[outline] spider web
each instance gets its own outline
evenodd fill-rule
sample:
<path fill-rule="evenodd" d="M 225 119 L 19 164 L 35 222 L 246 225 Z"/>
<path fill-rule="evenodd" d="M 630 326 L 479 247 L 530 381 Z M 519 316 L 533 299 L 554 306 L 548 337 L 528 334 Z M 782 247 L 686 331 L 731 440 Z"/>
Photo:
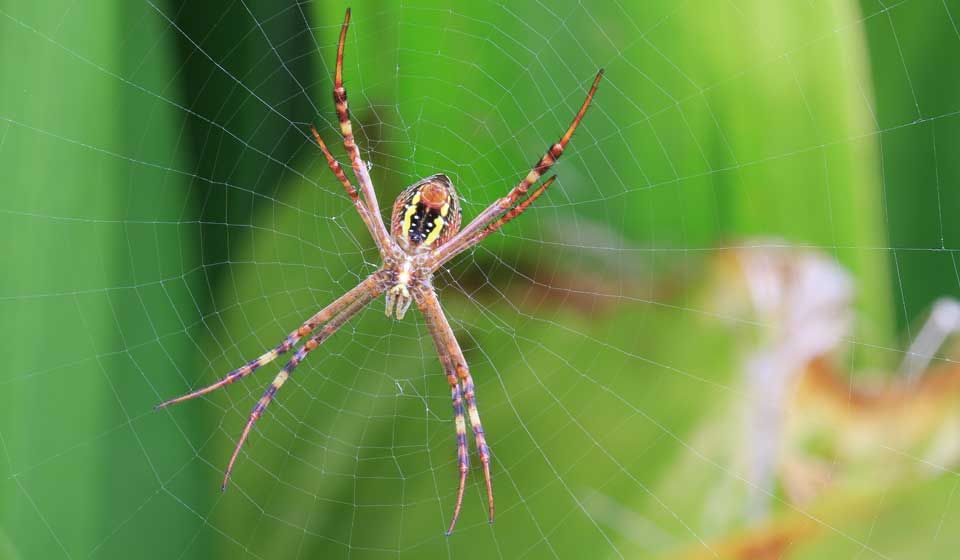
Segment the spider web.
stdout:
<path fill-rule="evenodd" d="M 598 67 L 607 71 L 594 105 L 556 168 L 559 180 L 524 216 L 461 257 L 436 279 L 442 303 L 469 360 L 493 458 L 497 522 L 487 524 L 482 477 L 472 471 L 457 532 L 445 538 L 456 492 L 454 431 L 448 389 L 419 313 L 388 320 L 378 299 L 305 361 L 275 399 L 242 452 L 228 492 L 217 492 L 223 469 L 251 408 L 273 376 L 265 370 L 206 397 L 155 413 L 156 402 L 208 384 L 261 352 L 379 266 L 374 244 L 307 134 L 313 122 L 343 162 L 330 94 L 335 46 L 344 6 L 312 2 L 279 5 L 243 0 L 200 4 L 152 1 L 0 5 L 0 159 L 3 169 L 0 329 L 8 362 L 0 380 L 6 400 L 0 419 L 3 554 L 13 558 L 590 557 L 890 558 L 945 557 L 957 547 L 957 396 L 949 348 L 940 349 L 922 378 L 947 381 L 900 386 L 872 412 L 857 415 L 861 385 L 892 377 L 938 297 L 960 295 L 958 205 L 960 3 L 943 0 L 835 2 L 675 2 L 441 6 L 432 2 L 355 3 L 344 65 L 355 130 L 384 211 L 404 186 L 439 171 L 453 178 L 468 220 L 513 185 L 567 126 Z M 836 418 L 815 388 L 810 406 L 772 397 L 790 388 L 823 357 L 840 374 L 842 420 L 824 429 L 815 419 Z M 788 271 L 772 312 L 750 300 L 749 261 L 769 257 Z M 834 292 L 844 311 L 829 344 L 804 354 L 807 335 L 828 332 L 813 301 Z M 812 290 L 785 289 L 812 262 Z M 812 315 L 790 331 L 784 308 Z"/>

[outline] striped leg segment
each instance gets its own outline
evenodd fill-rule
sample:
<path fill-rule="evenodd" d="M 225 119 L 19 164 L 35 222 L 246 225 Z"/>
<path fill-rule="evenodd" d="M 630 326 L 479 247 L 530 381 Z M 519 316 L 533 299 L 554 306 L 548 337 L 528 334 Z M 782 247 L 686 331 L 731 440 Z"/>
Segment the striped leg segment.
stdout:
<path fill-rule="evenodd" d="M 280 355 L 286 353 L 300 338 L 294 335 L 299 331 L 293 331 L 280 345 L 242 366 L 230 372 L 219 381 L 213 384 L 195 391 L 166 401 L 155 406 L 155 409 L 161 409 L 177 403 L 199 397 L 227 385 L 248 375 L 261 367 L 270 363 Z"/>
<path fill-rule="evenodd" d="M 316 142 L 324 155 L 329 167 L 343 186 L 351 200 L 358 204 L 363 204 L 355 188 L 350 182 L 338 161 L 333 157 L 316 128 L 317 127 L 311 125 L 311 132 Z M 358 210 L 362 216 L 369 216 L 369 210 L 364 206 L 360 206 Z"/>
<path fill-rule="evenodd" d="M 273 380 L 251 411 L 244 429 L 236 445 L 225 472 L 221 490 L 225 490 L 242 447 L 247 439 L 255 423 L 259 419 L 278 391 L 309 352 L 315 349 L 333 334 L 344 324 L 372 300 L 380 294 L 380 289 L 372 289 L 365 292 L 342 311 L 321 328 L 319 332 L 298 349 Z"/>
<path fill-rule="evenodd" d="M 538 181 L 556 162 L 562 154 L 570 139 L 582 120 L 593 99 L 604 72 L 601 68 L 597 73 L 585 99 L 570 125 L 559 141 L 551 146 L 524 178 L 509 192 L 507 196 L 497 200 L 481 213 L 453 238 L 434 251 L 434 261 L 439 262 L 444 262 L 454 255 L 468 248 L 477 242 L 477 233 L 484 229 L 493 220 L 508 210 L 522 197 L 526 195 L 530 187 Z"/>
<path fill-rule="evenodd" d="M 352 129 L 346 91 L 343 85 L 343 59 L 346 35 L 350 20 L 351 13 L 348 7 L 341 29 L 338 45 L 333 97 L 344 143 L 353 170 L 359 184 L 360 190 L 369 210 L 373 223 L 373 227 L 376 231 L 374 237 L 389 239 L 380 211 L 373 186 L 368 173 L 366 165 L 361 158 Z"/>
<path fill-rule="evenodd" d="M 540 197 L 543 193 L 555 180 L 555 175 L 549 178 L 530 194 L 530 196 L 523 200 L 495 221 L 490 223 L 487 227 L 470 238 L 464 239 L 464 247 L 468 248 L 479 243 L 488 236 L 502 227 L 507 223 L 523 213 L 536 199 Z M 452 253 L 442 260 L 435 263 L 435 266 L 441 266 L 459 253 Z"/>
<path fill-rule="evenodd" d="M 196 398 L 209 393 L 245 377 L 288 351 L 304 336 L 310 333 L 319 325 L 327 322 L 338 313 L 349 306 L 375 287 L 379 281 L 378 275 L 372 275 L 329 305 L 304 322 L 298 329 L 292 332 L 276 347 L 244 365 L 230 372 L 219 381 L 208 386 L 192 392 L 166 401 L 156 406 L 157 410 L 177 403 Z"/>
<path fill-rule="evenodd" d="M 486 442 L 477 406 L 473 381 L 465 362 L 461 356 L 461 363 L 455 368 L 464 388 L 463 392 L 470 421 L 473 430 L 475 444 L 482 466 L 486 487 L 488 502 L 489 522 L 493 522 L 495 513 L 490 468 L 490 449 Z"/>
<path fill-rule="evenodd" d="M 454 375 L 448 375 L 448 380 L 451 386 L 453 406 L 455 418 L 459 482 L 454 512 L 447 534 L 451 535 L 460 514 L 465 488 L 466 479 L 469 469 L 469 455 L 467 450 L 466 425 L 464 410 L 462 390 L 457 379 Z"/>
<path fill-rule="evenodd" d="M 379 230 L 369 209 L 361 199 L 355 187 L 351 184 L 339 162 L 334 158 L 314 126 L 311 126 L 311 133 L 326 159 L 328 166 L 343 186 L 358 212 L 362 220 L 376 243 L 382 254 L 389 245 L 385 230 Z"/>
<path fill-rule="evenodd" d="M 227 466 L 221 487 L 221 491 L 225 490 L 240 451 L 255 423 L 260 417 L 272 400 L 275 394 L 286 381 L 295 368 L 305 357 L 309 350 L 315 347 L 319 344 L 312 339 L 300 348 L 276 376 L 252 409 L 244 429 Z"/>
<path fill-rule="evenodd" d="M 526 194 L 530 186 L 534 184 L 553 166 L 563 153 L 573 134 L 579 125 L 592 101 L 604 72 L 601 68 L 597 73 L 591 86 L 578 112 L 564 134 L 558 142 L 553 144 L 530 171 L 526 177 L 516 185 L 507 196 L 506 199 L 510 205 Z"/>
<path fill-rule="evenodd" d="M 489 225 L 478 234 L 477 243 L 490 234 L 496 231 L 521 214 L 555 181 L 556 176 L 554 175 L 541 184 L 531 195 L 512 208 L 497 220 Z"/>
<path fill-rule="evenodd" d="M 469 466 L 466 457 L 466 426 L 464 416 L 464 403 L 473 429 L 475 445 L 482 465 L 488 500 L 488 518 L 491 523 L 494 519 L 494 503 L 490 465 L 491 456 L 489 447 L 486 442 L 476 402 L 474 385 L 461 349 L 433 290 L 417 290 L 414 295 L 419 307 L 424 316 L 450 384 L 453 396 L 458 448 L 459 485 L 453 517 L 447 534 L 452 533 L 460 513 L 467 471 Z"/>

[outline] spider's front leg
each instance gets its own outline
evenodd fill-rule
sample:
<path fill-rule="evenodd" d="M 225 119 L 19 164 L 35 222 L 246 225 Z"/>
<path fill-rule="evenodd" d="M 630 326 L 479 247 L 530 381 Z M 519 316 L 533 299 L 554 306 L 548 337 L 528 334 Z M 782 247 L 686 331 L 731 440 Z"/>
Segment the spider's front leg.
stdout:
<path fill-rule="evenodd" d="M 494 503 L 490 467 L 490 449 L 485 440 L 485 435 L 480 419 L 476 401 L 474 384 L 460 346 L 443 312 L 436 294 L 431 286 L 425 285 L 413 291 L 414 297 L 426 321 L 451 388 L 456 427 L 456 438 L 458 449 L 459 484 L 453 516 L 447 534 L 451 534 L 460 514 L 469 464 L 466 446 L 466 422 L 464 416 L 464 400 L 474 436 L 475 443 L 482 466 L 485 480 L 488 503 L 488 519 L 492 523 L 494 519 Z"/>
<path fill-rule="evenodd" d="M 381 293 L 381 284 L 374 283 L 321 328 L 319 332 L 300 347 L 285 365 L 266 389 L 249 414 L 247 422 L 228 463 L 220 489 L 225 490 L 240 452 L 254 425 L 264 412 L 278 391 L 293 373 L 295 369 L 306 357 L 308 353 L 321 345 L 341 327 Z"/>
<path fill-rule="evenodd" d="M 379 272 L 370 276 L 349 291 L 305 321 L 300 327 L 290 333 L 280 344 L 253 360 L 230 372 L 220 380 L 212 384 L 183 395 L 167 400 L 154 407 L 158 409 L 202 396 L 241 379 L 251 374 L 258 369 L 268 364 L 295 346 L 299 340 L 321 325 L 326 323 L 359 300 L 366 298 L 368 294 L 373 292 L 378 293 L 383 280 L 383 273 Z"/>
<path fill-rule="evenodd" d="M 290 349 L 303 337 L 322 324 L 319 332 L 304 343 L 294 354 L 273 380 L 251 411 L 246 424 L 227 466 L 221 488 L 225 489 L 241 449 L 256 422 L 262 415 L 278 391 L 309 352 L 317 348 L 374 299 L 382 293 L 386 284 L 383 270 L 371 275 L 355 287 L 309 319 L 293 332 L 278 346 L 260 357 L 233 371 L 220 381 L 191 393 L 166 401 L 155 407 L 160 408 L 204 395 L 248 375 Z"/>

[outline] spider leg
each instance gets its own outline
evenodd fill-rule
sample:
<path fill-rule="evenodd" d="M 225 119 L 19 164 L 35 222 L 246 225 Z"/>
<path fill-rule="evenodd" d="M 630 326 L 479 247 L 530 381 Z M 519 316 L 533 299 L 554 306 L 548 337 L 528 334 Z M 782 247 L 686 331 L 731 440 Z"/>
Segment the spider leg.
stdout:
<path fill-rule="evenodd" d="M 458 448 L 458 464 L 460 475 L 457 499 L 452 520 L 447 535 L 451 534 L 459 517 L 469 463 L 467 459 L 466 444 L 466 429 L 463 411 L 465 402 L 474 436 L 475 445 L 482 465 L 488 502 L 488 519 L 492 524 L 495 511 L 490 466 L 490 449 L 485 440 L 485 435 L 480 418 L 476 401 L 474 384 L 460 346 L 444 314 L 435 293 L 432 289 L 416 290 L 415 295 L 418 306 L 423 314 L 435 343 L 439 358 L 446 372 L 453 396 Z"/>
<path fill-rule="evenodd" d="M 334 87 L 333 96 L 343 138 L 343 142 L 359 185 L 362 194 L 370 213 L 374 237 L 386 241 L 389 247 L 390 238 L 382 218 L 374 189 L 365 164 L 361 158 L 360 153 L 353 134 L 348 105 L 346 91 L 343 85 L 343 58 L 346 35 L 350 20 L 351 12 L 349 7 L 345 13 L 338 44 Z"/>
<path fill-rule="evenodd" d="M 459 382 L 455 376 L 448 374 L 448 381 L 451 386 L 452 399 L 455 418 L 459 480 L 457 495 L 453 516 L 446 535 L 451 535 L 460 514 L 465 489 L 466 479 L 469 469 L 469 455 L 467 450 L 466 425 L 462 392 Z"/>
<path fill-rule="evenodd" d="M 349 320 L 380 294 L 381 290 L 375 287 L 364 292 L 321 328 L 318 333 L 311 338 L 298 349 L 273 380 L 251 411 L 244 429 L 236 445 L 226 468 L 221 490 L 225 490 L 242 447 L 247 439 L 255 423 L 259 419 L 278 391 L 289 378 L 297 366 L 301 363 L 308 353 L 316 348 L 324 342 Z"/>
<path fill-rule="evenodd" d="M 494 521 L 494 505 L 490 465 L 490 450 L 485 439 L 485 435 L 479 415 L 475 394 L 474 384 L 465 361 L 460 353 L 459 362 L 456 368 L 457 374 L 460 378 L 464 388 L 463 392 L 468 414 L 474 435 L 474 439 L 483 470 L 488 501 L 489 523 Z"/>
<path fill-rule="evenodd" d="M 310 333 L 318 326 L 328 321 L 337 314 L 368 293 L 375 289 L 381 279 L 377 273 L 369 277 L 339 298 L 304 322 L 297 330 L 293 331 L 277 346 L 257 358 L 230 372 L 219 381 L 208 386 L 166 401 L 156 405 L 154 409 L 161 409 L 177 403 L 196 398 L 209 393 L 245 377 L 261 367 L 269 363 L 292 348 L 304 336 Z"/>
<path fill-rule="evenodd" d="M 512 207 L 521 197 L 525 196 L 532 185 L 556 163 L 584 116 L 592 101 L 604 72 L 600 68 L 579 110 L 561 139 L 550 147 L 529 172 L 507 195 L 491 204 L 455 236 L 433 251 L 432 259 L 434 263 L 446 262 L 452 256 L 468 248 L 477 242 L 477 233 L 484 229 L 489 223 Z"/>
<path fill-rule="evenodd" d="M 356 189 L 350 182 L 339 163 L 332 155 L 315 127 L 311 125 L 311 132 L 316 142 L 324 155 L 330 169 L 341 183 L 346 191 L 358 212 L 362 220 L 382 253 L 389 246 L 389 242 L 385 236 L 386 234 L 385 230 L 378 229 L 370 210 L 360 198 Z"/>
<path fill-rule="evenodd" d="M 506 224 L 524 212 L 555 180 L 555 175 L 549 178 L 530 194 L 530 196 L 523 200 L 495 221 L 490 223 L 486 228 L 475 234 L 470 238 L 464 240 L 464 250 L 479 243 L 492 233 L 498 230 Z M 448 255 L 443 261 L 436 262 L 434 266 L 441 266 L 459 253 L 459 251 Z"/>

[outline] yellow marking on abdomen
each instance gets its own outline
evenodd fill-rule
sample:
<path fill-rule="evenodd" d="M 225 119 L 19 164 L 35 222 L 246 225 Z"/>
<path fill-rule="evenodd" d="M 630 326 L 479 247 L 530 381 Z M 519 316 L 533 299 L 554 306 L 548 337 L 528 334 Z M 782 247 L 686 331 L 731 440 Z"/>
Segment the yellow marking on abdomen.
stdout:
<path fill-rule="evenodd" d="M 420 193 L 417 193 L 408 205 L 404 217 L 403 235 L 409 239 L 409 234 L 413 215 L 416 213 L 420 198 Z"/>
<path fill-rule="evenodd" d="M 431 245 L 439 236 L 444 226 L 445 222 L 443 218 L 438 216 L 434 221 L 434 228 L 428 235 L 424 243 L 425 247 Z"/>

